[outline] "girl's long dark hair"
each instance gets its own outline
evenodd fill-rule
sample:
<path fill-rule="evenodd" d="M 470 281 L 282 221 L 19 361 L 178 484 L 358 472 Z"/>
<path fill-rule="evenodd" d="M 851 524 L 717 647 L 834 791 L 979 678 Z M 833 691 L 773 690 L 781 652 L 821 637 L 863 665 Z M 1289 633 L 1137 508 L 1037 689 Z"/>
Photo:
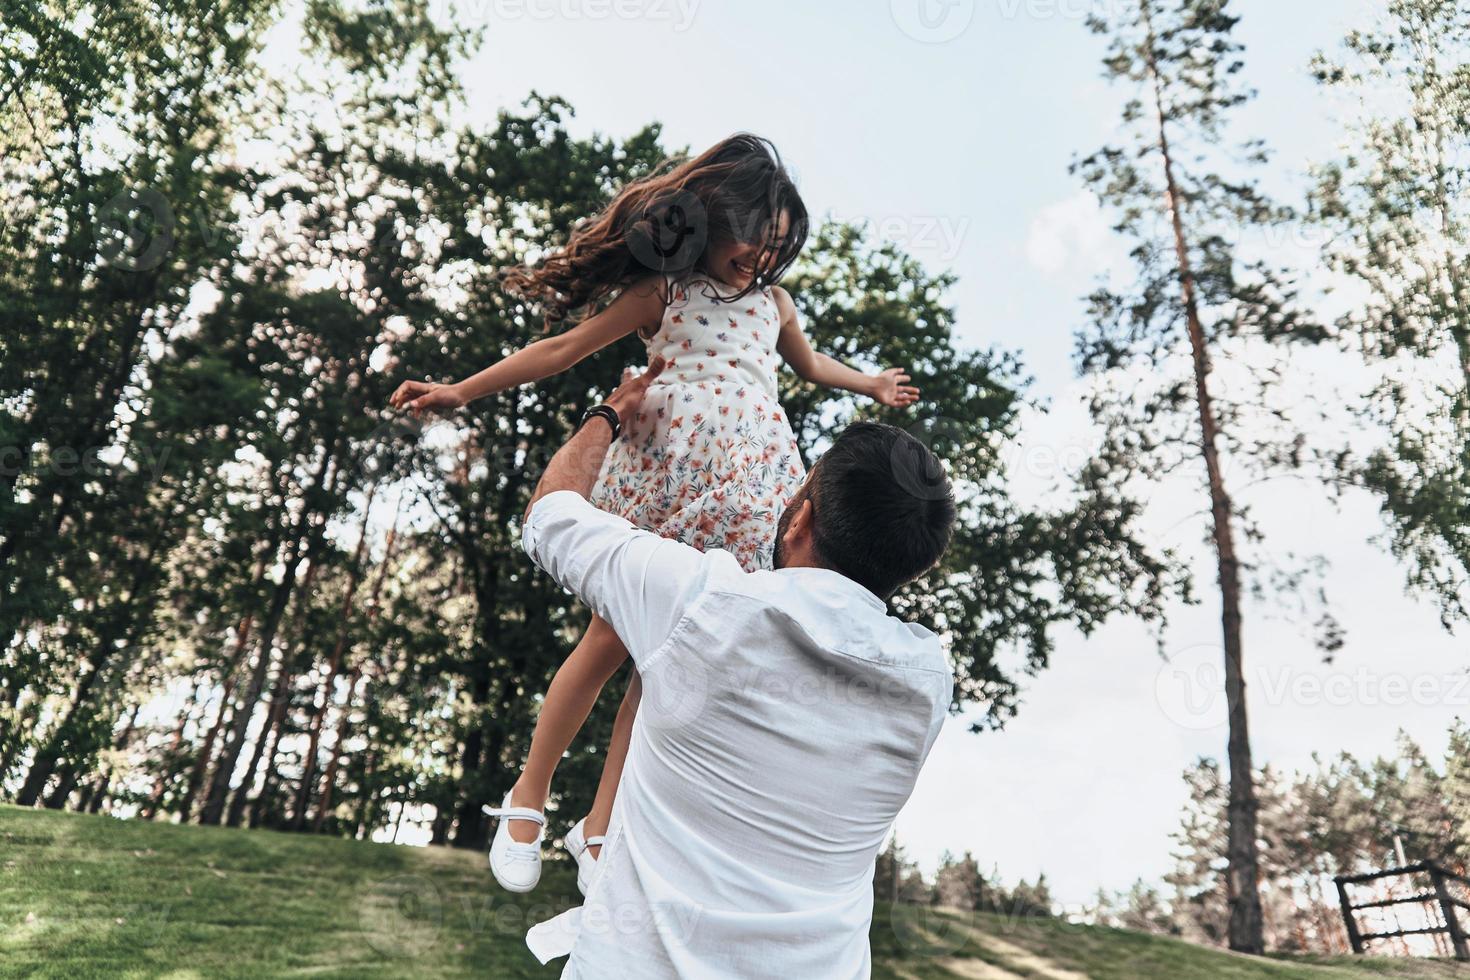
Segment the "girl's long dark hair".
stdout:
<path fill-rule="evenodd" d="M 602 212 L 575 230 L 565 247 L 535 267 L 514 269 L 504 274 L 504 286 L 515 295 L 541 304 L 550 325 L 595 309 L 612 294 L 649 275 L 661 274 L 676 282 L 692 279 L 711 244 L 770 240 L 783 212 L 789 216 L 789 229 L 779 245 L 761 252 L 753 283 L 737 293 L 719 298 L 732 302 L 780 280 L 799 254 L 811 229 L 807 211 L 772 142 L 746 133 L 729 137 L 693 159 L 665 162 L 655 173 L 623 188 Z"/>

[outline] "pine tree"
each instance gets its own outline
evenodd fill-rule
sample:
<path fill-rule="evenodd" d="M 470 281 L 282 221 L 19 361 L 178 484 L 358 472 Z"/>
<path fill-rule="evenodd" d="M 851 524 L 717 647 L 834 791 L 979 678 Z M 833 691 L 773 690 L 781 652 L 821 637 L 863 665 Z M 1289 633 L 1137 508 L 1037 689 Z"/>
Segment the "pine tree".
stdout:
<path fill-rule="evenodd" d="M 1198 473 L 1209 516 L 1207 526 L 1220 600 L 1225 692 L 1229 720 L 1228 943 L 1234 950 L 1260 954 L 1264 945 L 1259 883 L 1257 812 L 1245 694 L 1243 604 L 1251 562 L 1242 550 L 1258 533 L 1233 495 L 1228 474 L 1294 465 L 1300 453 L 1301 434 L 1270 400 L 1280 363 L 1276 344 L 1321 340 L 1322 333 L 1298 307 L 1290 275 L 1250 251 L 1241 234 L 1286 222 L 1291 214 L 1262 195 L 1251 174 L 1267 157 L 1259 142 L 1233 147 L 1227 140 L 1227 119 L 1252 96 L 1241 84 L 1241 45 L 1233 38 L 1237 20 L 1224 0 L 1131 0 L 1110 20 L 1093 18 L 1092 28 L 1111 37 L 1104 74 L 1130 91 L 1122 116 L 1127 143 L 1104 148 L 1074 164 L 1074 169 L 1116 218 L 1115 230 L 1131 242 L 1134 281 L 1098 290 L 1090 299 L 1090 326 L 1078 334 L 1077 356 L 1080 372 L 1094 381 L 1089 407 L 1106 440 L 1102 468 L 1112 481 L 1158 480 L 1185 467 Z"/>

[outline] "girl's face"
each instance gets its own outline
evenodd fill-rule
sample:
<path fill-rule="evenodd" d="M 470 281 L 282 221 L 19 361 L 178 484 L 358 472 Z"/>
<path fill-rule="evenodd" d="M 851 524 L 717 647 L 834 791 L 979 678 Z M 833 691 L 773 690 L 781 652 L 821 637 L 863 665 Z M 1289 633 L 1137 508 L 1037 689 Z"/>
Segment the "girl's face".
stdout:
<path fill-rule="evenodd" d="M 791 220 L 789 212 L 783 210 L 775 222 L 766 226 L 750 241 L 712 242 L 706 252 L 704 271 L 725 284 L 744 290 L 754 283 L 757 270 L 774 256 L 784 244 L 790 229 Z"/>

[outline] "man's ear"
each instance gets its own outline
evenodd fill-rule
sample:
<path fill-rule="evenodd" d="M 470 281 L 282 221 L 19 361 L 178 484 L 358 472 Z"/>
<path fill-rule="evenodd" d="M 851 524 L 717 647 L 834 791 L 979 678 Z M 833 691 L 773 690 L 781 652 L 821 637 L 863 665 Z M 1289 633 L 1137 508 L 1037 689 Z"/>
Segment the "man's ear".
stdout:
<path fill-rule="evenodd" d="M 798 508 L 788 527 L 786 536 L 788 546 L 803 542 L 810 541 L 814 524 L 814 505 L 809 495 L 802 499 Z"/>

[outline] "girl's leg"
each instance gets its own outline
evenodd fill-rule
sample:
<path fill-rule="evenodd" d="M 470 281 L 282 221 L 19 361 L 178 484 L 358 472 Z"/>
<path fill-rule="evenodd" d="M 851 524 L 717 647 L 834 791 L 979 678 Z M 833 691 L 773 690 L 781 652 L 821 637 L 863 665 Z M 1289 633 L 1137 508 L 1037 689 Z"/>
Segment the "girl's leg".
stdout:
<path fill-rule="evenodd" d="M 603 686 L 627 658 L 628 652 L 612 627 L 595 615 L 582 639 L 557 672 L 548 690 L 539 715 L 525 766 L 512 791 L 511 805 L 544 809 L 555 768 L 585 721 Z M 530 821 L 511 821 L 508 828 L 511 838 L 525 844 L 534 841 L 539 828 Z"/>
<path fill-rule="evenodd" d="M 618 712 L 606 754 L 604 766 L 593 805 L 585 819 L 584 829 L 588 837 L 605 835 L 609 824 L 611 811 L 630 744 L 632 727 L 641 697 L 641 678 L 635 670 Z M 601 846 L 587 848 L 594 858 L 599 856 Z"/>

